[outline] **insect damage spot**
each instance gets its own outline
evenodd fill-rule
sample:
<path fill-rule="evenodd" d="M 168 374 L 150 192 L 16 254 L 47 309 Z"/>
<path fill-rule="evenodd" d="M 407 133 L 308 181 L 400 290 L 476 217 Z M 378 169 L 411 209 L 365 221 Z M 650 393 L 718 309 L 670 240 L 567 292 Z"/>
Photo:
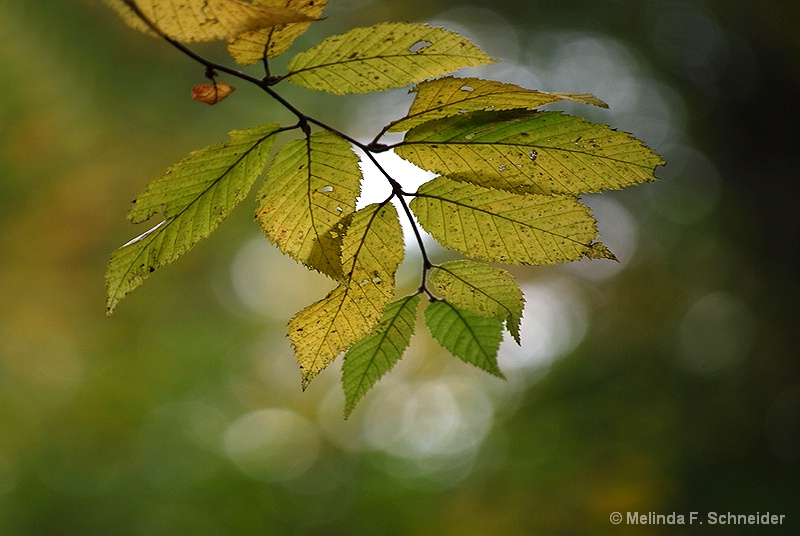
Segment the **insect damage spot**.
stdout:
<path fill-rule="evenodd" d="M 421 53 L 425 49 L 433 45 L 431 41 L 420 40 L 410 47 L 409 51 L 413 53 Z"/>
<path fill-rule="evenodd" d="M 460 88 L 460 91 L 471 92 L 475 91 L 474 90 L 472 87 L 465 85 Z"/>

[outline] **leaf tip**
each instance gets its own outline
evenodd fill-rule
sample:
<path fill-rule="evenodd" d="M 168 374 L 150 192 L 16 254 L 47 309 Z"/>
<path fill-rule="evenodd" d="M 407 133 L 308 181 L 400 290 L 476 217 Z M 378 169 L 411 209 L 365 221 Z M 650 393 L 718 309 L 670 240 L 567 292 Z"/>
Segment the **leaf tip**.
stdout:
<path fill-rule="evenodd" d="M 586 257 L 590 259 L 609 259 L 614 261 L 619 262 L 617 258 L 603 243 L 599 242 L 593 242 L 585 254 Z"/>
<path fill-rule="evenodd" d="M 301 371 L 301 387 L 302 391 L 306 391 L 306 390 L 309 386 L 313 377 L 304 371 L 302 366 L 300 367 Z"/>
<path fill-rule="evenodd" d="M 106 279 L 106 316 L 111 317 L 115 311 L 116 307 L 121 300 L 122 299 L 119 295 L 119 289 L 115 290 L 112 287 L 112 283 L 110 279 L 107 274 Z"/>

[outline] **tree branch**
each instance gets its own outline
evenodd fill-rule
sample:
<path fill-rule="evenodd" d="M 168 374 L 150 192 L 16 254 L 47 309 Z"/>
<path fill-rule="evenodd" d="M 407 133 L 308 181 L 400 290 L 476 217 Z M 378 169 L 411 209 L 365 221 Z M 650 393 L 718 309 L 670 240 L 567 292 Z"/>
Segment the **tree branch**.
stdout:
<path fill-rule="evenodd" d="M 304 113 L 275 91 L 272 87 L 282 80 L 283 76 L 271 74 L 266 53 L 263 59 L 265 74 L 264 78 L 257 78 L 244 72 L 210 60 L 197 53 L 187 46 L 164 33 L 157 25 L 146 16 L 132 0 L 123 0 L 150 29 L 180 52 L 204 66 L 206 76 L 212 79 L 221 72 L 257 86 L 298 118 L 298 124 L 285 130 L 300 128 L 308 141 L 310 134 L 309 124 L 313 124 L 334 134 L 362 150 L 391 185 L 392 194 L 385 202 L 396 196 L 411 226 L 423 260 L 422 277 L 418 292 L 425 292 L 433 302 L 437 299 L 426 286 L 427 272 L 435 266 L 430 260 L 420 231 L 405 196 L 415 195 L 405 192 L 399 182 L 394 179 L 376 159 L 375 154 L 389 151 L 393 147 L 377 141 L 387 132 L 390 125 L 385 126 L 371 142 L 363 143 L 338 129 Z"/>

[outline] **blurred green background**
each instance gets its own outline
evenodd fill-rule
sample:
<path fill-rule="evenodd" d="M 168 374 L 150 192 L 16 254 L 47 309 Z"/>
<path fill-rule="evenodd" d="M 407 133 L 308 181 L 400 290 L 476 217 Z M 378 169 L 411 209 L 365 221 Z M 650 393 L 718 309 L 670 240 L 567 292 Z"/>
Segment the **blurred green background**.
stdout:
<path fill-rule="evenodd" d="M 668 159 L 659 182 L 586 199 L 600 221 L 601 236 L 622 261 L 515 270 L 527 295 L 522 349 L 503 343 L 501 364 L 509 379 L 502 383 L 440 352 L 421 328 L 406 357 L 344 422 L 337 366 L 330 367 L 303 394 L 284 324 L 299 309 L 325 295 L 329 284 L 285 259 L 260 236 L 248 201 L 209 239 L 126 298 L 112 318 L 105 317 L 103 275 L 109 252 L 146 229 L 128 226 L 123 214 L 144 185 L 195 148 L 224 141 L 228 130 L 289 118 L 255 89 L 242 87 L 219 106 L 208 107 L 188 99 L 192 85 L 203 82 L 203 69 L 168 46 L 128 29 L 98 0 L 0 0 L 0 535 L 164 534 L 389 535 L 673 534 L 683 530 L 665 525 L 611 525 L 609 513 L 773 513 L 787 516 L 782 526 L 693 527 L 709 534 L 797 534 L 800 529 L 800 350 L 798 342 L 798 151 L 800 147 L 800 4 L 793 2 L 602 0 L 496 2 L 331 0 L 327 17 L 297 43 L 294 52 L 353 26 L 388 20 L 428 21 L 461 31 L 503 62 L 469 73 L 551 91 L 590 92 L 610 103 L 611 110 L 559 107 L 635 134 Z M 409 104 L 405 90 L 360 98 L 337 98 L 281 85 L 284 95 L 303 109 L 366 140 Z M 399 280 L 413 287 L 418 258 L 410 251 Z M 400 182 L 417 180 L 413 172 L 388 159 Z M 221 45 L 199 46 L 202 53 L 224 60 Z"/>

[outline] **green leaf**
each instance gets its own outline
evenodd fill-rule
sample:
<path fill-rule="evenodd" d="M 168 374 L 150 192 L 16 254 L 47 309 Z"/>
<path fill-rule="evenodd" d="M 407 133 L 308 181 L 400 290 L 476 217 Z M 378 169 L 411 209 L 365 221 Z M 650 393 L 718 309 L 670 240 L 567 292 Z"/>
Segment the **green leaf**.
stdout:
<path fill-rule="evenodd" d="M 280 127 L 276 124 L 268 124 L 250 129 L 230 131 L 230 142 L 194 151 L 186 158 L 168 169 L 164 176 L 150 183 L 141 195 L 137 197 L 127 216 L 132 223 L 140 223 L 161 212 L 166 219 L 145 233 L 113 252 L 106 271 L 107 307 L 109 315 L 121 299 L 138 286 L 155 270 L 172 262 L 190 249 L 200 240 L 209 236 L 239 202 L 246 197 L 256 179 L 263 171 Z"/>
<path fill-rule="evenodd" d="M 507 264 L 549 264 L 577 260 L 584 256 L 595 258 L 611 255 L 602 244 L 592 242 L 597 236 L 596 222 L 586 206 L 569 196 L 518 194 L 500 190 L 493 190 L 466 183 L 460 183 L 441 176 L 422 185 L 410 205 L 422 227 L 444 246 L 455 250 L 469 257 Z"/>
<path fill-rule="evenodd" d="M 258 196 L 257 221 L 270 240 L 283 252 L 306 266 L 317 270 L 335 279 L 341 279 L 343 274 L 339 257 L 340 253 L 342 229 L 338 228 L 342 220 L 353 213 L 360 190 L 361 175 L 358 158 L 348 142 L 329 132 L 323 131 L 312 135 L 306 139 L 294 140 L 288 143 L 277 153 Z"/>
<path fill-rule="evenodd" d="M 236 62 L 245 65 L 249 65 L 261 61 L 265 58 L 273 58 L 285 52 L 295 40 L 307 30 L 310 22 L 301 22 L 288 24 L 242 33 L 228 42 L 227 49 Z M 321 15 L 328 0 L 256 0 L 255 4 L 268 6 L 283 7 L 317 20 Z"/>
<path fill-rule="evenodd" d="M 513 110 L 504 112 L 475 112 L 433 121 L 414 127 L 394 150 L 401 157 L 423 168 L 456 180 L 472 182 L 479 185 L 522 193 L 557 194 L 575 195 L 625 187 L 655 179 L 653 169 L 665 162 L 639 141 L 627 134 L 574 117 L 555 112 L 538 112 Z"/>
<path fill-rule="evenodd" d="M 446 349 L 459 358 L 466 362 L 474 365 L 498 377 L 504 377 L 497 364 L 497 354 L 502 337 L 502 322 L 494 318 L 484 317 L 465 310 L 445 301 L 440 300 L 429 304 L 424 313 L 425 322 L 434 338 Z"/>
<path fill-rule="evenodd" d="M 513 277 L 505 270 L 467 260 L 445 262 L 431 271 L 428 279 L 434 290 L 447 302 L 484 317 L 491 317 L 506 322 L 506 327 L 519 345 L 520 341 L 519 329 L 524 305 L 523 295 Z"/>
<path fill-rule="evenodd" d="M 300 364 L 303 388 L 341 353 L 369 333 L 380 320 L 386 306 L 394 297 L 394 279 L 397 268 L 405 254 L 402 231 L 395 208 L 390 203 L 369 205 L 354 214 L 343 240 L 341 257 L 344 276 L 343 282 L 324 298 L 299 312 L 289 321 L 289 336 Z"/>
<path fill-rule="evenodd" d="M 342 369 L 342 384 L 346 399 L 345 408 L 345 417 L 349 416 L 358 402 L 377 381 L 399 361 L 409 344 L 415 330 L 416 313 L 420 299 L 420 295 L 411 295 L 392 302 L 387 306 L 382 318 L 373 331 L 353 345 L 345 354 Z"/>
<path fill-rule="evenodd" d="M 155 25 L 159 32 L 175 40 L 185 42 L 208 41 L 233 38 L 243 32 L 284 24 L 312 20 L 306 15 L 279 5 L 252 4 L 242 0 L 105 0 L 130 27 L 151 35 L 158 35 L 149 24 Z"/>
<path fill-rule="evenodd" d="M 476 67 L 494 61 L 475 45 L 465 38 L 451 31 L 422 24 L 402 23 L 382 23 L 369 27 L 357 28 L 340 35 L 332 36 L 313 48 L 298 54 L 289 62 L 287 78 L 292 82 L 307 88 L 336 94 L 367 93 L 401 87 L 452 72 L 463 67 Z"/>
<path fill-rule="evenodd" d="M 588 94 L 560 93 L 545 92 L 527 89 L 515 85 L 492 80 L 484 80 L 476 78 L 462 78 L 447 77 L 420 83 L 412 90 L 417 93 L 406 117 L 391 124 L 387 131 L 394 132 L 404 131 L 432 120 L 459 115 L 474 111 L 496 111 L 514 109 L 525 109 L 529 110 L 551 103 L 566 100 L 608 108 L 607 104 L 593 96 Z"/>

